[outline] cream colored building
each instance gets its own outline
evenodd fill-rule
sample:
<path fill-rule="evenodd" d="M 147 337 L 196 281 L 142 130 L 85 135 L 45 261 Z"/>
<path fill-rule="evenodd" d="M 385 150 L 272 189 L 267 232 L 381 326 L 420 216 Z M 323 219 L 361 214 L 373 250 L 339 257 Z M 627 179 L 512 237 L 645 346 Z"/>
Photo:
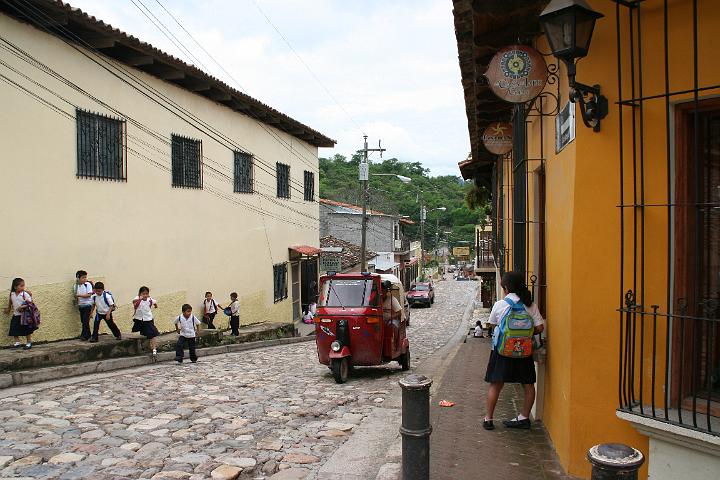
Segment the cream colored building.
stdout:
<path fill-rule="evenodd" d="M 0 169 L 2 176 L 0 199 L 4 227 L 0 239 L 0 279 L 8 289 L 13 276 L 24 277 L 44 317 L 35 341 L 54 340 L 79 336 L 80 322 L 70 294 L 76 269 L 86 269 L 93 281 L 102 280 L 121 306 L 115 317 L 124 333 L 131 325 L 130 303 L 141 285 L 147 285 L 160 306 L 155 316 L 160 331 L 168 331 L 183 302 L 200 309 L 205 291 L 212 291 L 219 304 L 226 305 L 232 291 L 239 292 L 242 324 L 266 321 L 292 321 L 317 274 L 316 256 L 319 239 L 318 178 L 317 148 L 334 146 L 334 141 L 189 65 L 62 3 L 46 0 L 25 11 L 0 3 Z M 215 323 L 226 327 L 228 319 L 220 313 Z M 7 330 L 9 317 L 2 314 L 0 328 Z M 288 168 L 290 182 L 283 181 Z"/>

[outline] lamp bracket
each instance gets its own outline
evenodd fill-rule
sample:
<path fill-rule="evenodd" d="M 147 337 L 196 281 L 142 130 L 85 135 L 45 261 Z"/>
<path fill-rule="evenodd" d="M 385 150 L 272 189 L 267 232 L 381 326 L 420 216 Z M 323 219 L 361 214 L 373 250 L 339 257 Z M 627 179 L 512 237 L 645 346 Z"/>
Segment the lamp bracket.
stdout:
<path fill-rule="evenodd" d="M 589 86 L 575 81 L 576 66 L 573 60 L 566 60 L 570 92 L 569 97 L 571 101 L 579 105 L 582 119 L 586 127 L 592 128 L 594 132 L 600 132 L 600 121 L 608 115 L 608 101 L 606 97 L 602 95 L 600 85 Z"/>

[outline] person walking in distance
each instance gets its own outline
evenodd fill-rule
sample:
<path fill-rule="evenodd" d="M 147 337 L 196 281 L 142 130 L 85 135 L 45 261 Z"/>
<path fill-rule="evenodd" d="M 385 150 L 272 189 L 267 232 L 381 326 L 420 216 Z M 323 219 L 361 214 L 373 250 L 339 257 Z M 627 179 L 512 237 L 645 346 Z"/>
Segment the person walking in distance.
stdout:
<path fill-rule="evenodd" d="M 94 293 L 92 297 L 94 310 L 95 314 L 92 334 L 90 342 L 98 342 L 99 334 L 100 321 L 104 320 L 117 340 L 121 340 L 121 333 L 113 319 L 113 313 L 116 308 L 115 300 L 111 292 L 105 290 L 104 282 L 96 282 L 94 286 Z"/>
<path fill-rule="evenodd" d="M 80 340 L 86 341 L 91 338 L 90 324 L 89 324 L 94 302 L 92 298 L 94 291 L 92 282 L 88 281 L 87 272 L 79 269 L 76 273 L 76 281 L 73 290 L 80 314 L 81 328 Z"/>
<path fill-rule="evenodd" d="M 544 331 L 544 321 L 537 306 L 532 300 L 531 294 L 524 282 L 523 275 L 517 272 L 506 272 L 501 278 L 501 286 L 505 295 L 504 299 L 494 304 L 488 322 L 495 326 L 492 338 L 492 349 L 484 381 L 490 383 L 487 399 L 487 411 L 482 427 L 488 430 L 494 430 L 493 415 L 501 391 L 505 383 L 521 383 L 524 389 L 524 403 L 521 411 L 514 419 L 502 421 L 507 428 L 531 429 L 531 422 L 529 418 L 535 398 L 536 374 L 532 355 L 533 347 L 533 335 Z"/>
<path fill-rule="evenodd" d="M 138 296 L 133 300 L 133 304 L 135 311 L 133 320 L 139 322 L 140 329 L 140 333 L 150 341 L 153 357 L 157 354 L 157 337 L 159 333 L 154 323 L 152 308 L 157 308 L 157 302 L 149 296 L 149 288 L 143 285 L 139 290 Z"/>
<path fill-rule="evenodd" d="M 27 303 L 33 301 L 31 292 L 25 289 L 25 281 L 21 278 L 15 278 L 12 282 L 6 312 L 8 313 L 12 312 L 12 316 L 8 335 L 14 338 L 14 348 L 22 347 L 19 336 L 25 336 L 27 342 L 22 349 L 29 350 L 32 346 L 32 334 L 35 328 L 22 324 L 21 319 L 23 312 L 27 307 Z"/>
<path fill-rule="evenodd" d="M 204 301 L 203 302 L 203 317 L 208 329 L 216 329 L 213 322 L 218 310 L 218 306 L 212 297 L 212 292 L 206 292 Z"/>
<path fill-rule="evenodd" d="M 196 346 L 196 339 L 198 332 L 198 328 L 201 323 L 192 313 L 192 307 L 188 304 L 182 305 L 182 314 L 175 319 L 175 324 L 176 330 L 179 335 L 178 341 L 176 345 L 176 356 L 175 360 L 179 363 L 183 362 L 185 344 L 188 343 L 189 352 L 189 356 L 192 363 L 197 363 Z"/>

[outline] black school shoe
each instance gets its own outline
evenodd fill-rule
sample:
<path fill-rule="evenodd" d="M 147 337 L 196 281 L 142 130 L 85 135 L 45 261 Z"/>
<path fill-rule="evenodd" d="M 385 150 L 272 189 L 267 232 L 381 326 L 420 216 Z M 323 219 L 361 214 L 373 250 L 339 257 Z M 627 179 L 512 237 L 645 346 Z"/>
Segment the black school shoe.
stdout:
<path fill-rule="evenodd" d="M 515 418 L 517 419 L 503 421 L 503 423 L 506 428 L 525 429 L 531 429 L 531 423 L 530 419 L 517 420 L 519 419 Z"/>
<path fill-rule="evenodd" d="M 483 428 L 486 430 L 494 430 L 495 427 L 494 426 L 493 420 L 484 420 L 483 423 Z"/>

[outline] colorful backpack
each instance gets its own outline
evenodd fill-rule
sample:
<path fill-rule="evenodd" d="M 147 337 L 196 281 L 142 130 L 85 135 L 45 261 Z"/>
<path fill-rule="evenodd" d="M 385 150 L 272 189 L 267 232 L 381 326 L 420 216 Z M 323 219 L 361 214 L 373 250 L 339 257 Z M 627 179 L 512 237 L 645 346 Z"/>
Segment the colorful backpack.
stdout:
<path fill-rule="evenodd" d="M 21 324 L 30 327 L 34 329 L 38 328 L 40 324 L 41 318 L 40 312 L 34 302 L 30 301 L 26 301 L 25 304 L 26 308 L 22 311 Z"/>
<path fill-rule="evenodd" d="M 510 305 L 510 308 L 501 321 L 495 331 L 495 336 L 493 344 L 497 353 L 502 356 L 513 358 L 523 358 L 531 356 L 533 351 L 533 345 L 534 323 L 532 317 L 530 316 L 521 302 L 514 302 L 506 297 L 505 301 Z"/>

